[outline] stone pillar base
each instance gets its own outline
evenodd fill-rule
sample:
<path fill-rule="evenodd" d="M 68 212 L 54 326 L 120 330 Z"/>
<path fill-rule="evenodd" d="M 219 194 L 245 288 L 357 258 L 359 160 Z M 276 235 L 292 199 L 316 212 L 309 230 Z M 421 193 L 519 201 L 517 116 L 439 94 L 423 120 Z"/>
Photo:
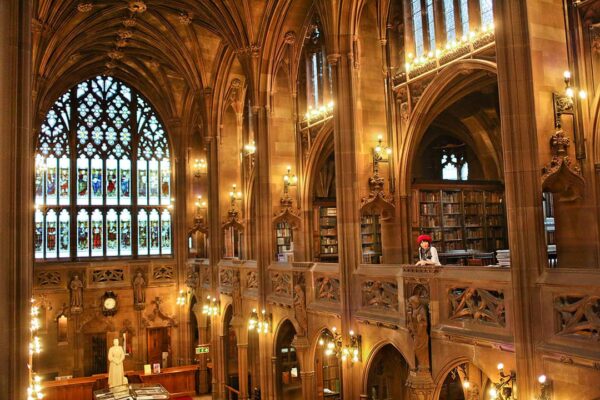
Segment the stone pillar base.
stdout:
<path fill-rule="evenodd" d="M 431 376 L 430 371 L 422 371 L 414 370 L 409 372 L 409 376 L 407 380 L 406 385 L 409 389 L 409 400 L 433 400 L 433 394 L 435 389 L 435 385 Z"/>

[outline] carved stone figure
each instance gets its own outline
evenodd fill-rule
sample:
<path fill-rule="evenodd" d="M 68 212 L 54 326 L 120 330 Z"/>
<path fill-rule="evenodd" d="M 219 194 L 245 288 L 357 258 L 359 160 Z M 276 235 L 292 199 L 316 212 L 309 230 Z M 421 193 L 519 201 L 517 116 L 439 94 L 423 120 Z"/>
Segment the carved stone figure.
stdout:
<path fill-rule="evenodd" d="M 133 282 L 134 294 L 134 304 L 137 308 L 145 306 L 145 292 L 146 282 L 141 271 L 138 271 L 135 278 Z"/>
<path fill-rule="evenodd" d="M 298 284 L 294 285 L 294 299 L 293 301 L 295 316 L 300 328 L 297 336 L 302 336 L 306 335 L 308 322 L 306 306 L 306 298 L 304 290 L 302 286 Z"/>
<path fill-rule="evenodd" d="M 83 283 L 76 273 L 70 283 L 69 287 L 71 292 L 71 313 L 80 313 L 83 308 Z"/>
<path fill-rule="evenodd" d="M 340 300 L 339 287 L 339 280 L 325 276 L 316 280 L 318 289 L 317 296 L 318 299 L 336 302 Z"/>
<path fill-rule="evenodd" d="M 125 353 L 123 349 L 119 344 L 119 339 L 117 338 L 113 340 L 113 346 L 109 350 L 108 355 L 109 367 L 108 382 L 109 388 L 124 385 L 128 383 L 127 379 L 124 374 L 123 362 L 125 358 Z"/>
<path fill-rule="evenodd" d="M 254 271 L 250 271 L 247 275 L 246 287 L 249 289 L 257 289 L 259 285 L 258 282 L 257 273 Z"/>
<path fill-rule="evenodd" d="M 414 342 L 417 365 L 418 371 L 428 371 L 430 367 L 428 321 L 428 316 L 427 305 L 417 296 L 411 296 L 408 300 L 408 313 L 409 330 Z"/>

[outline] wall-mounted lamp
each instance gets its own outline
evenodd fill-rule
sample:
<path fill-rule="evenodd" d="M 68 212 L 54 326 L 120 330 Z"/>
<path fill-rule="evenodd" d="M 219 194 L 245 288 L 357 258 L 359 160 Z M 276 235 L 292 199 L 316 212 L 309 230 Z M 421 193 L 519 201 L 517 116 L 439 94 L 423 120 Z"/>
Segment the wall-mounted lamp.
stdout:
<path fill-rule="evenodd" d="M 207 173 L 207 169 L 208 167 L 207 163 L 205 159 L 199 159 L 201 160 L 196 159 L 194 165 L 194 177 L 199 178 L 203 175 Z"/>
<path fill-rule="evenodd" d="M 184 306 L 186 303 L 187 296 L 184 290 L 180 290 L 178 296 L 176 300 L 176 304 L 180 306 Z"/>
<path fill-rule="evenodd" d="M 297 186 L 298 179 L 296 175 L 291 174 L 291 166 L 287 166 L 287 169 L 286 174 L 283 175 L 284 189 L 284 195 L 287 196 L 289 192 L 289 187 L 292 186 Z"/>
<path fill-rule="evenodd" d="M 237 186 L 238 185 L 234 184 L 232 185 L 232 189 L 229 194 L 232 208 L 235 208 L 235 203 L 242 198 L 242 192 L 237 190 Z"/>
<path fill-rule="evenodd" d="M 252 140 L 244 146 L 244 151 L 246 155 L 254 155 L 256 151 L 256 145 L 254 140 Z"/>
<path fill-rule="evenodd" d="M 388 147 L 383 144 L 383 136 L 380 134 L 377 139 L 377 145 L 373 149 L 373 173 L 378 176 L 379 170 L 379 163 L 386 163 L 390 161 L 390 157 L 392 153 L 392 148 Z"/>
<path fill-rule="evenodd" d="M 552 387 L 551 383 L 552 382 L 547 379 L 546 375 L 543 374 L 538 376 L 538 382 L 540 386 L 540 394 L 535 398 L 538 400 L 551 400 L 551 393 Z"/>
<path fill-rule="evenodd" d="M 504 364 L 500 362 L 497 366 L 498 372 L 499 370 L 500 379 L 498 383 L 492 383 L 493 387 L 489 390 L 490 400 L 515 400 L 513 396 L 514 393 L 513 386 L 516 381 L 516 374 L 513 370 L 508 373 L 504 372 Z"/>
<path fill-rule="evenodd" d="M 572 86 L 572 75 L 570 71 L 565 71 L 563 74 L 563 78 L 565 85 L 564 93 L 559 93 L 553 92 L 554 122 L 556 128 L 562 128 L 562 123 L 561 119 L 562 115 L 573 115 L 573 133 L 576 149 L 576 158 L 581 159 L 585 158 L 585 151 L 584 140 L 579 128 L 581 126 L 580 115 L 578 115 L 578 101 L 583 101 L 587 99 L 587 92 L 583 89 Z"/>
<path fill-rule="evenodd" d="M 352 363 L 361 361 L 361 336 L 355 334 L 353 330 L 349 330 L 349 343 L 344 345 L 342 335 L 337 332 L 337 328 L 333 327 L 331 330 L 333 338 L 328 333 L 323 334 L 319 341 L 319 346 L 323 348 L 325 356 L 335 356 L 339 358 L 344 362 L 348 360 Z"/>
<path fill-rule="evenodd" d="M 267 313 L 265 309 L 262 310 L 260 315 L 258 314 L 256 309 L 253 309 L 248 322 L 248 330 L 251 331 L 256 330 L 260 334 L 265 334 L 269 333 L 271 328 L 272 322 L 272 315 Z"/>
<path fill-rule="evenodd" d="M 196 209 L 196 213 L 198 216 L 202 216 L 203 212 L 206 211 L 207 207 L 207 202 L 205 199 L 204 201 L 201 194 L 197 196 L 197 200 L 195 203 Z"/>
<path fill-rule="evenodd" d="M 220 305 L 216 298 L 209 295 L 208 295 L 204 304 L 203 303 L 202 314 L 209 316 L 214 316 L 219 315 L 220 309 Z"/>

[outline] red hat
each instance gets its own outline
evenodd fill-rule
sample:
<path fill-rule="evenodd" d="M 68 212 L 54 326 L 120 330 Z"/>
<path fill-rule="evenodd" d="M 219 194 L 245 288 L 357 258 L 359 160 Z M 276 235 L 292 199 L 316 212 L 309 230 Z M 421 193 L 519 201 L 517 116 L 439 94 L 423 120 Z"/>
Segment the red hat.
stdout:
<path fill-rule="evenodd" d="M 422 241 L 426 241 L 430 243 L 432 242 L 432 240 L 431 236 L 425 234 L 421 234 L 423 235 L 418 236 L 417 240 L 417 244 L 420 244 Z"/>

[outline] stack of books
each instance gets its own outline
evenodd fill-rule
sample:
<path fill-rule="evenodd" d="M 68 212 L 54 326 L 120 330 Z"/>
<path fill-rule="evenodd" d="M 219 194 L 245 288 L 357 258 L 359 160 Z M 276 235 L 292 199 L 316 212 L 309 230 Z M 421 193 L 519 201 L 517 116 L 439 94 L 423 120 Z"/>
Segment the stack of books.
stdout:
<path fill-rule="evenodd" d="M 510 250 L 506 249 L 508 250 L 497 250 L 496 252 L 496 256 L 498 263 L 499 267 L 510 267 L 511 264 L 510 259 Z"/>

